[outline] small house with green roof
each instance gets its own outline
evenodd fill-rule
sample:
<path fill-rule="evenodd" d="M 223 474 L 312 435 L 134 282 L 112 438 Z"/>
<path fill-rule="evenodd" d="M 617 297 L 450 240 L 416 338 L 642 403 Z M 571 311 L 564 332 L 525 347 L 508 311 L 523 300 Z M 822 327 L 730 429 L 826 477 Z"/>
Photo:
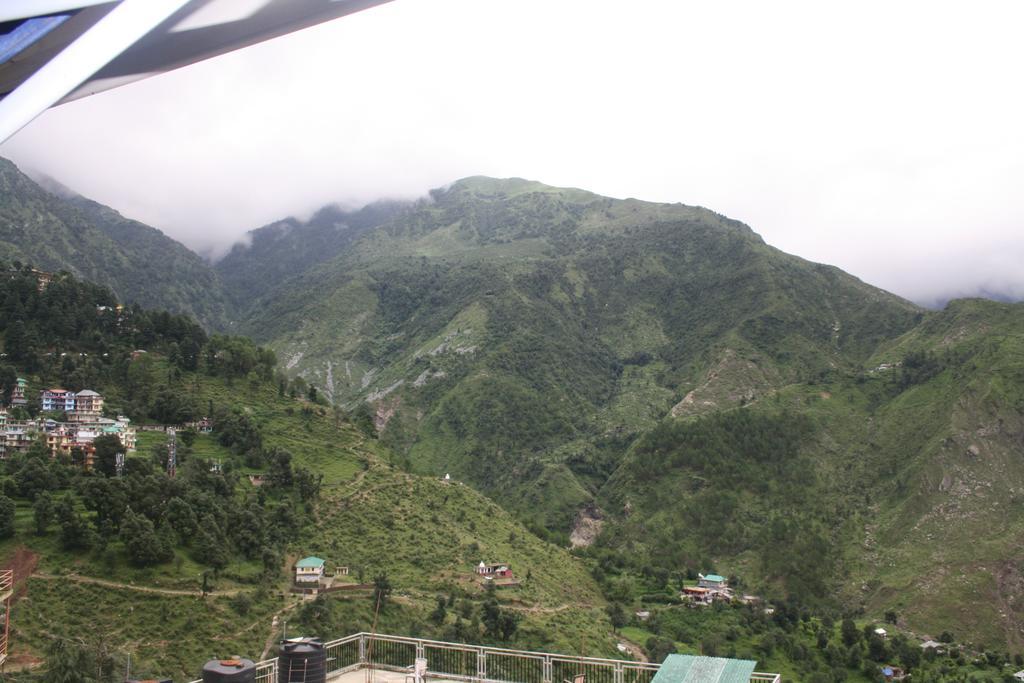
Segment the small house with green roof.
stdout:
<path fill-rule="evenodd" d="M 716 574 L 707 574 L 709 575 L 698 574 L 698 587 L 714 590 L 722 590 L 728 587 L 728 582 L 726 578 Z"/>
<path fill-rule="evenodd" d="M 318 585 L 324 576 L 325 560 L 314 556 L 309 556 L 298 561 L 295 566 L 295 580 L 296 584 L 312 587 L 314 585 Z"/>

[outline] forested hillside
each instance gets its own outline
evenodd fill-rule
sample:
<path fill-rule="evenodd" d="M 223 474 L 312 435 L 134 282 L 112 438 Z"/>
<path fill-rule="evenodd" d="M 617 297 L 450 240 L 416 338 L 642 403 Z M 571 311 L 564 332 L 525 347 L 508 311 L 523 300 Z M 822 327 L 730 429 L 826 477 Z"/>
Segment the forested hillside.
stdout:
<path fill-rule="evenodd" d="M 334 260 L 306 272 L 269 300 L 242 328 L 275 348 L 288 369 L 302 375 L 344 406 L 372 401 L 385 439 L 405 456 L 415 471 L 460 474 L 544 527 L 566 534 L 573 516 L 611 472 L 629 441 L 673 410 L 685 414 L 710 405 L 720 409 L 756 399 L 775 388 L 860 362 L 882 341 L 908 330 L 921 315 L 914 306 L 829 267 L 808 263 L 770 248 L 747 227 L 700 208 L 608 199 L 577 190 L 563 190 L 525 181 L 474 178 L 461 181 L 363 236 Z"/>
<path fill-rule="evenodd" d="M 370 425 L 360 427 L 275 372 L 275 356 L 244 338 L 207 336 L 196 322 L 180 316 L 119 305 L 110 290 L 63 275 L 41 287 L 37 272 L 25 268 L 0 270 L 2 360 L 0 384 L 8 400 L 16 377 L 28 380 L 27 406 L 12 406 L 4 416 L 18 421 L 38 412 L 38 390 L 59 383 L 75 391 L 87 386 L 104 394 L 107 414 L 128 413 L 137 424 L 152 422 L 179 426 L 175 477 L 167 473 L 167 434 L 141 431 L 138 448 L 118 468 L 114 454 L 125 451 L 116 437 L 98 436 L 91 469 L 52 451 L 42 435 L 26 449 L 11 449 L 0 467 L 0 566 L 15 568 L 16 588 L 9 670 L 29 679 L 33 666 L 61 678 L 62 667 L 95 671 L 97 680 L 110 680 L 131 655 L 134 672 L 191 681 L 210 655 L 263 657 L 283 631 L 282 618 L 308 633 L 332 637 L 370 628 L 377 594 L 402 593 L 384 602 L 379 628 L 473 641 L 574 651 L 584 641 L 592 654 L 614 652 L 603 598 L 581 562 L 562 549 L 543 542 L 470 487 L 405 474 L 391 466 Z M 371 585 L 307 603 L 288 594 L 294 559 L 316 553 L 352 570 L 349 582 Z M 477 562 L 499 558 L 514 563 L 522 584 L 509 595 L 486 595 L 473 571 Z M 185 424 L 209 416 L 213 432 L 200 433 Z"/>
<path fill-rule="evenodd" d="M 1024 545 L 1024 511 L 1018 504 L 1024 484 L 1024 306 L 979 300 L 957 301 L 880 350 L 860 370 L 796 383 L 748 407 L 689 420 L 668 420 L 640 438 L 598 496 L 612 517 L 597 544 L 655 566 L 719 566 L 747 578 L 753 590 L 787 596 L 804 604 L 863 610 L 877 615 L 889 609 L 912 627 L 927 633 L 964 631 L 980 642 L 1004 644 L 1018 652 L 1024 643 L 1024 587 L 1019 573 Z"/>
<path fill-rule="evenodd" d="M 202 258 L 154 228 L 125 218 L 112 209 L 82 197 L 48 192 L 21 172 L 10 161 L 0 158 L 0 259 L 28 264 L 45 271 L 67 271 L 89 281 L 110 287 L 122 300 L 147 307 L 189 314 L 211 329 L 221 329 L 226 322 L 225 300 L 216 274 Z"/>

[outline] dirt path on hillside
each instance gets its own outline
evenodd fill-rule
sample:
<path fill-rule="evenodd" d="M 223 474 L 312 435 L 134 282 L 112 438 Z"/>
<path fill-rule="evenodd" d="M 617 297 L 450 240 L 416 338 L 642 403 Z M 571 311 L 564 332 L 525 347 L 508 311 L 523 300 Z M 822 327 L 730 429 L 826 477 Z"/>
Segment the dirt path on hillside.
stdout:
<path fill-rule="evenodd" d="M 530 614 L 545 614 L 562 612 L 575 606 L 584 609 L 588 609 L 592 605 L 580 604 L 575 605 L 567 604 L 563 604 L 553 607 L 529 606 L 517 604 L 506 604 L 500 605 L 504 608 Z"/>
<path fill-rule="evenodd" d="M 261 654 L 259 660 L 264 660 L 268 658 L 271 649 L 277 640 L 277 624 L 281 616 L 295 609 L 301 603 L 297 602 L 286 606 L 274 614 L 272 618 L 271 630 L 269 635 L 265 642 L 265 644 Z"/>
<path fill-rule="evenodd" d="M 39 572 L 35 572 L 30 577 L 45 580 L 66 581 L 141 592 L 166 595 L 202 597 L 202 592 L 198 590 L 192 590 L 168 589 L 143 586 L 139 586 L 74 574 L 62 575 L 56 575 Z M 213 596 L 233 596 L 242 593 L 243 589 L 214 590 L 206 595 Z"/>
<path fill-rule="evenodd" d="M 634 657 L 636 661 L 647 663 L 649 661 L 643 648 L 632 641 L 627 639 L 620 634 L 616 634 L 618 640 L 626 649 L 628 653 Z"/>

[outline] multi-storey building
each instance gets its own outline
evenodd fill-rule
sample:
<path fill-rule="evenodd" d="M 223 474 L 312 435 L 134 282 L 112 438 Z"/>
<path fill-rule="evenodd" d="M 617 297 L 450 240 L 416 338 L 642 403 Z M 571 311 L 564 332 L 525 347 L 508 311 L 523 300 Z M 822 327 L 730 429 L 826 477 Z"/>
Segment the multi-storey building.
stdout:
<path fill-rule="evenodd" d="M 69 415 L 69 419 L 76 421 L 84 421 L 101 417 L 104 400 L 102 396 L 98 393 L 88 389 L 78 392 L 75 396 L 75 403 L 74 407 Z"/>
<path fill-rule="evenodd" d="M 76 393 L 60 388 L 50 388 L 42 391 L 40 395 L 40 407 L 42 411 L 70 412 L 75 410 Z"/>
<path fill-rule="evenodd" d="M 17 378 L 16 386 L 12 389 L 11 400 L 11 405 L 18 406 L 23 406 L 27 404 L 26 394 L 27 382 L 24 378 Z"/>

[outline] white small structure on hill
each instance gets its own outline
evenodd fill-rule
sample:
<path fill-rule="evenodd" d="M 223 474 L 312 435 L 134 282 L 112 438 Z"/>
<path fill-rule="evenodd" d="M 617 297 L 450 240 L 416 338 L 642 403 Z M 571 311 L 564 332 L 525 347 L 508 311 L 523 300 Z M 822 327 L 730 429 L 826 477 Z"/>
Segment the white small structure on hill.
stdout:
<path fill-rule="evenodd" d="M 1014 678 L 1019 680 L 1024 681 L 1024 669 L 1013 674 Z"/>
<path fill-rule="evenodd" d="M 875 629 L 874 630 L 874 634 L 882 638 L 886 638 L 887 637 L 887 633 L 886 629 L 880 627 Z"/>

